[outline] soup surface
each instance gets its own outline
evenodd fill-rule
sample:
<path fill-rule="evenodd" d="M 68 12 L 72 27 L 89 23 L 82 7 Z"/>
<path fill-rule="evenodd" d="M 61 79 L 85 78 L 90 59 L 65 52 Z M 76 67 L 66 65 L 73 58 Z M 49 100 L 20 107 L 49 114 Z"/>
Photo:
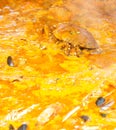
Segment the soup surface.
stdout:
<path fill-rule="evenodd" d="M 86 1 L 84 0 L 20 0 L 1 0 L 0 5 L 0 81 L 0 101 L 1 99 L 0 108 L 0 130 L 13 130 L 17 129 L 34 130 L 48 130 L 46 129 L 55 130 L 115 130 L 116 128 L 116 84 L 116 8 L 116 0 L 99 0 L 95 1 L 91 0 Z"/>

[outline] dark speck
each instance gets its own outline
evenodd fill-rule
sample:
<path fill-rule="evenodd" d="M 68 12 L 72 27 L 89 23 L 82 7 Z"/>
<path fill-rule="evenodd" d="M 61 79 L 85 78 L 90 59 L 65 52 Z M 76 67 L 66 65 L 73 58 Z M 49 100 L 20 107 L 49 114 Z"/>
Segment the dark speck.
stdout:
<path fill-rule="evenodd" d="M 15 79 L 11 82 L 19 82 L 21 80 L 17 79 Z"/>
<path fill-rule="evenodd" d="M 107 115 L 104 113 L 100 113 L 101 116 L 105 118 Z"/>
<path fill-rule="evenodd" d="M 15 130 L 15 129 L 11 123 L 9 126 L 9 130 Z"/>
<path fill-rule="evenodd" d="M 12 67 L 14 66 L 13 60 L 11 56 L 8 56 L 7 60 L 7 64 Z"/>
<path fill-rule="evenodd" d="M 96 101 L 96 105 L 100 107 L 101 106 L 104 104 L 105 100 L 103 97 L 99 97 Z"/>
<path fill-rule="evenodd" d="M 20 130 L 27 130 L 27 124 L 23 124 L 17 129 Z"/>
<path fill-rule="evenodd" d="M 82 118 L 84 122 L 88 121 L 89 119 L 89 117 L 85 115 L 82 115 L 81 118 L 81 120 Z"/>

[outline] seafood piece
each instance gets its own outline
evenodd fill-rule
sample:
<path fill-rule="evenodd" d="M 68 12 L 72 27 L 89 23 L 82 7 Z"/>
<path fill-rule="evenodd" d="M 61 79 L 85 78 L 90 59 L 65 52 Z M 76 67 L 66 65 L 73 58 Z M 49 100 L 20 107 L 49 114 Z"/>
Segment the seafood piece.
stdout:
<path fill-rule="evenodd" d="M 49 121 L 51 120 L 51 118 L 55 117 L 61 110 L 63 106 L 62 105 L 61 103 L 57 102 L 48 106 L 47 107 L 46 109 L 41 112 L 37 119 L 39 125 L 43 125 Z"/>
<path fill-rule="evenodd" d="M 99 48 L 99 46 L 90 32 L 89 32 L 85 29 L 78 26 L 74 24 L 68 23 L 60 23 L 62 24 L 58 24 L 58 25 L 54 31 L 53 32 L 54 36 L 58 39 L 61 46 L 61 49 L 63 49 L 67 55 L 70 55 L 72 51 L 76 55 L 80 54 L 82 51 L 82 50 L 86 50 L 85 49 L 91 52 L 92 53 L 100 53 Z"/>

